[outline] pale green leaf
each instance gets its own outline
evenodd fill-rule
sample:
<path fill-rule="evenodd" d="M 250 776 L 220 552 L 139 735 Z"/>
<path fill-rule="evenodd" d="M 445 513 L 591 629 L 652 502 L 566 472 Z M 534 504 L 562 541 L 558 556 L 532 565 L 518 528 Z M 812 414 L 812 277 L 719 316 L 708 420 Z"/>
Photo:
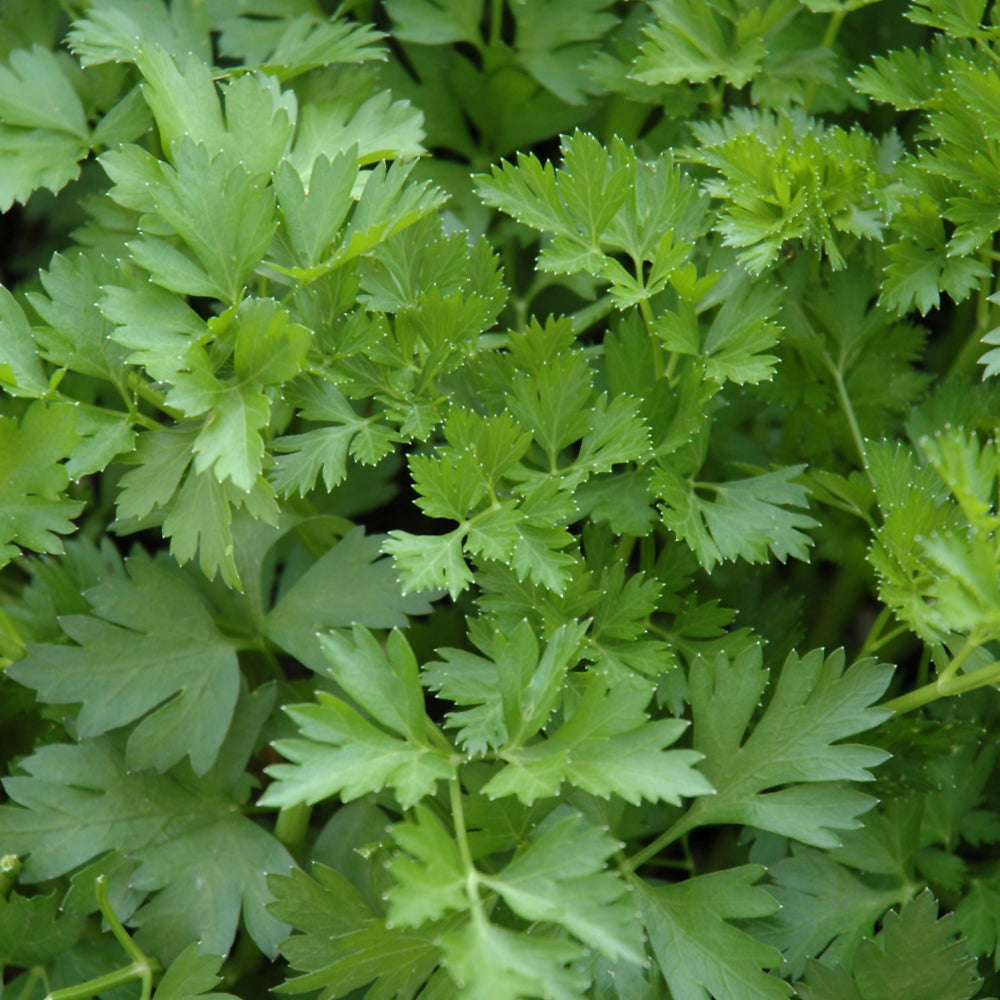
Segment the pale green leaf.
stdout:
<path fill-rule="evenodd" d="M 779 905 L 763 890 L 752 885 L 763 875 L 763 867 L 748 865 L 690 878 L 675 884 L 651 887 L 639 882 L 637 894 L 650 943 L 675 1000 L 703 1000 L 707 995 L 719 1000 L 781 1000 L 792 993 L 791 986 L 766 971 L 781 965 L 780 951 L 759 942 L 729 922 L 772 914 Z"/>

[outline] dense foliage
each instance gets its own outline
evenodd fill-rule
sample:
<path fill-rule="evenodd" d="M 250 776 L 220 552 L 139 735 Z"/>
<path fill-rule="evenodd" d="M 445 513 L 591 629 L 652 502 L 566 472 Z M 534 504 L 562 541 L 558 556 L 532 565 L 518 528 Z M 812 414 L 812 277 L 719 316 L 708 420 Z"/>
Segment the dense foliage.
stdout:
<path fill-rule="evenodd" d="M 781 1000 L 963 1000 L 1000 990 L 1000 701 L 1000 391 L 1000 6 L 980 0 L 362 0 L 333 9 L 311 0 L 0 0 L 0 210 L 4 210 L 0 331 L 0 959 L 3 990 L 15 1000 L 180 1000 L 220 990 L 374 1000 Z"/>

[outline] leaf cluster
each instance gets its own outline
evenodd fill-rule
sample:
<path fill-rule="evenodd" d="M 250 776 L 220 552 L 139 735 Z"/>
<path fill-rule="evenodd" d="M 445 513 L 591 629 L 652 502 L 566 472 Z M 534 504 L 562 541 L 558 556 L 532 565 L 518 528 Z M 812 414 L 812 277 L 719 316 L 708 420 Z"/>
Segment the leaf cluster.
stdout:
<path fill-rule="evenodd" d="M 997 282 L 1000 14 L 984 0 L 640 0 L 354 0 L 332 11 L 316 0 L 39 1 L 32 7 L 0 0 L 0 208 L 10 240 L 0 266 L 0 978 L 20 999 L 256 997 L 264 987 L 331 1000 L 740 1000 L 966 999 L 1000 990 L 1000 791 L 996 774 L 1000 664 L 1000 485 Z"/>

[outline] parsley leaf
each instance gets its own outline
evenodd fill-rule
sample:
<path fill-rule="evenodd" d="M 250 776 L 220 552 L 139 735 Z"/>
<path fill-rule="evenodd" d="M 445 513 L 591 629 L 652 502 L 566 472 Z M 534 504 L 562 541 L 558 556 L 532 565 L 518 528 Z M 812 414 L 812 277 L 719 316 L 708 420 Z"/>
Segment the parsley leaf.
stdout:
<path fill-rule="evenodd" d="M 131 881 L 138 890 L 154 894 L 132 919 L 141 928 L 139 937 L 174 955 L 194 939 L 216 953 L 226 953 L 235 933 L 241 910 L 245 910 L 249 932 L 264 952 L 273 954 L 285 932 L 283 925 L 261 911 L 268 897 L 263 873 L 290 869 L 292 862 L 284 848 L 266 832 L 240 813 L 230 791 L 196 785 L 182 773 L 128 772 L 122 749 L 106 736 L 77 745 L 53 744 L 42 748 L 23 762 L 26 773 L 3 782 L 12 803 L 0 807 L 0 836 L 15 852 L 29 854 L 23 877 L 31 882 L 56 877 L 110 850 L 119 849 L 139 864 Z"/>
<path fill-rule="evenodd" d="M 330 673 L 353 700 L 379 723 L 377 727 L 340 698 L 320 692 L 317 704 L 289 706 L 286 710 L 305 738 L 276 741 L 275 748 L 294 763 L 272 765 L 267 772 L 276 780 L 261 797 L 261 804 L 287 806 L 302 802 L 311 803 L 338 793 L 345 801 L 391 786 L 401 801 L 411 806 L 434 791 L 437 781 L 453 776 L 448 753 L 432 743 L 416 661 L 408 644 L 399 631 L 392 632 L 384 653 L 367 630 L 355 625 L 352 641 L 334 631 L 319 639 L 330 664 Z"/>
<path fill-rule="evenodd" d="M 76 720 L 78 736 L 87 739 L 140 720 L 130 734 L 126 750 L 126 765 L 133 769 L 151 767 L 163 772 L 187 756 L 195 773 L 204 774 L 214 763 L 235 709 L 240 686 L 236 652 L 230 641 L 217 630 L 196 588 L 170 567 L 135 554 L 126 561 L 127 575 L 117 576 L 85 592 L 94 612 L 87 616 L 65 616 L 60 623 L 75 645 L 46 644 L 34 647 L 29 657 L 12 667 L 12 676 L 36 691 L 44 702 L 83 703 Z"/>
<path fill-rule="evenodd" d="M 638 883 L 636 888 L 643 919 L 650 942 L 672 994 L 678 1000 L 699 1000 L 707 994 L 722 1000 L 779 1000 L 792 994 L 791 987 L 763 970 L 780 966 L 781 956 L 777 950 L 759 942 L 733 925 L 729 921 L 763 916 L 775 911 L 778 905 L 764 890 L 753 886 L 763 873 L 761 866 L 749 865 L 687 879 L 674 885 L 654 886 Z"/>
<path fill-rule="evenodd" d="M 19 554 L 21 547 L 41 552 L 63 552 L 63 545 L 58 536 L 72 533 L 76 529 L 71 520 L 83 510 L 83 503 L 64 496 L 70 477 L 63 462 L 69 455 L 78 439 L 75 414 L 71 407 L 45 404 L 38 400 L 31 404 L 20 421 L 13 417 L 0 416 L 0 567 Z"/>
<path fill-rule="evenodd" d="M 683 796 L 702 796 L 712 793 L 712 786 L 693 767 L 700 755 L 692 750 L 664 749 L 676 741 L 688 724 L 680 719 L 649 720 L 644 710 L 652 695 L 650 687 L 636 679 L 619 683 L 610 690 L 607 678 L 588 673 L 580 686 L 580 699 L 573 713 L 543 742 L 500 752 L 507 764 L 482 789 L 489 796 L 515 795 L 528 805 L 540 797 L 558 795 L 563 782 L 604 798 L 613 794 L 637 804 L 642 800 L 678 803 Z"/>
<path fill-rule="evenodd" d="M 811 540 L 801 529 L 817 526 L 817 521 L 791 508 L 806 506 L 806 488 L 791 481 L 805 470 L 803 466 L 791 467 L 743 479 L 720 483 L 711 483 L 685 479 L 676 466 L 661 463 L 654 473 L 653 488 L 664 501 L 663 520 L 679 539 L 690 545 L 704 568 L 710 571 L 718 562 L 743 558 L 750 562 L 766 562 L 769 553 L 783 563 L 789 555 L 806 560 Z M 712 493 L 713 499 L 704 498 L 704 492 Z"/>
<path fill-rule="evenodd" d="M 804 1000 L 873 1000 L 886 994 L 886 990 L 901 989 L 915 1000 L 968 1000 L 978 992 L 981 981 L 976 973 L 975 959 L 967 953 L 962 940 L 955 940 L 952 915 L 937 919 L 938 905 L 929 891 L 924 891 L 898 913 L 892 912 L 885 917 L 882 929 L 876 937 L 861 944 L 850 969 L 839 966 L 832 968 L 812 962 L 797 992 Z"/>
<path fill-rule="evenodd" d="M 886 717 L 885 711 L 871 706 L 889 684 L 891 669 L 871 659 L 858 661 L 845 670 L 846 657 L 841 649 L 825 657 L 820 649 L 800 657 L 793 652 L 785 661 L 764 713 L 745 736 L 768 680 L 759 647 L 751 647 L 731 661 L 724 655 L 694 661 L 690 677 L 694 748 L 706 757 L 700 766 L 717 793 L 697 799 L 682 821 L 687 828 L 718 822 L 743 823 L 822 847 L 838 846 L 835 830 L 858 827 L 857 815 L 874 806 L 874 800 L 841 784 L 846 781 L 871 780 L 870 769 L 889 756 L 876 748 L 836 742 L 870 728 Z"/>

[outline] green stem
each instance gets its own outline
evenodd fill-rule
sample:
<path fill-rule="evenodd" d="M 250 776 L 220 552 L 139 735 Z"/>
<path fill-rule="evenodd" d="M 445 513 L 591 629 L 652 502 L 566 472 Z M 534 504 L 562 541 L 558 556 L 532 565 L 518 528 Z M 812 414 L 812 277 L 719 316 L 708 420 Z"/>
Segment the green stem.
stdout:
<path fill-rule="evenodd" d="M 950 683 L 957 674 L 961 666 L 965 661 L 981 644 L 981 640 L 974 634 L 967 637 L 965 642 L 959 651 L 939 674 L 937 683 L 942 684 Z"/>
<path fill-rule="evenodd" d="M 149 1000 L 151 985 L 147 988 L 144 976 L 151 973 L 148 965 L 133 964 L 76 985 L 49 992 L 44 1000 L 85 1000 L 118 987 L 127 985 L 137 979 L 143 980 L 142 1000 Z"/>
<path fill-rule="evenodd" d="M 0 899 L 7 899 L 16 884 L 22 868 L 22 863 L 17 855 L 7 854 L 0 857 Z"/>
<path fill-rule="evenodd" d="M 825 32 L 820 44 L 820 48 L 831 49 L 837 38 L 846 14 L 845 10 L 837 10 L 832 13 Z M 818 83 L 814 80 L 808 86 L 803 99 L 803 110 L 808 113 L 818 88 Z"/>
<path fill-rule="evenodd" d="M 578 335 L 584 332 L 592 326 L 599 322 L 614 309 L 614 302 L 607 296 L 603 296 L 595 302 L 583 307 L 570 315 L 574 333 Z M 525 306 L 523 314 L 519 314 L 519 325 L 516 329 L 523 330 L 526 324 L 527 310 Z"/>
<path fill-rule="evenodd" d="M 475 869 L 469 848 L 459 776 L 457 768 L 449 782 L 449 792 L 451 809 L 460 856 L 467 873 L 474 873 Z M 475 898 L 478 902 L 478 891 Z"/>
<path fill-rule="evenodd" d="M 907 694 L 884 703 L 880 706 L 900 715 L 943 698 L 953 696 L 1000 682 L 1000 662 L 995 662 L 987 666 L 959 676 L 954 676 L 943 682 L 942 677 Z"/>
<path fill-rule="evenodd" d="M 845 632 L 847 624 L 857 607 L 859 598 L 865 590 L 865 580 L 854 563 L 849 563 L 841 568 L 832 589 L 828 590 L 823 599 L 822 614 L 818 616 L 809 633 L 806 648 L 811 649 L 838 645 L 841 637 Z"/>
<path fill-rule="evenodd" d="M 865 444 L 841 371 L 826 352 L 823 353 L 823 359 L 834 380 L 837 390 L 840 403 L 846 418 L 865 473 L 872 485 L 876 485 L 871 473 L 868 462 Z"/>
<path fill-rule="evenodd" d="M 502 38 L 502 30 L 503 0 L 491 0 L 489 36 L 488 40 L 490 45 L 499 44 Z"/>
<path fill-rule="evenodd" d="M 697 823 L 692 817 L 692 811 L 690 810 L 681 817 L 667 830 L 648 845 L 625 861 L 624 868 L 625 872 L 634 872 L 672 843 L 688 833 Z"/>
<path fill-rule="evenodd" d="M 648 300 L 644 298 L 639 301 L 640 312 L 647 330 L 652 342 L 653 354 L 654 376 L 657 381 L 665 377 L 662 348 L 659 340 L 653 333 L 654 318 L 651 306 Z M 641 266 L 636 261 L 637 275 L 641 281 Z M 674 357 L 672 354 L 668 371 L 672 371 L 674 364 Z"/>
<path fill-rule="evenodd" d="M 170 418 L 176 420 L 181 420 L 185 418 L 185 414 L 179 410 L 167 404 L 164 396 L 156 391 L 147 383 L 141 379 L 137 373 L 131 372 L 128 377 L 126 384 L 137 396 Z"/>
<path fill-rule="evenodd" d="M 149 965 L 149 960 L 139 947 L 130 937 L 110 906 L 107 887 L 107 877 L 102 874 L 95 879 L 95 892 L 99 908 L 112 933 L 128 956 L 132 959 L 134 963 Z"/>
<path fill-rule="evenodd" d="M 963 345 L 961 350 L 957 353 L 948 369 L 946 377 L 950 378 L 973 372 L 983 349 L 982 338 L 993 327 L 993 304 L 988 300 L 993 291 L 990 276 L 986 276 L 981 280 L 976 300 L 975 326 Z M 985 264 L 992 258 L 992 253 L 980 252 L 979 257 Z"/>
<path fill-rule="evenodd" d="M 884 606 L 877 616 L 869 629 L 867 636 L 858 654 L 859 659 L 871 654 L 881 643 L 881 636 L 893 613 L 890 607 Z"/>
<path fill-rule="evenodd" d="M 465 872 L 465 890 L 470 903 L 470 911 L 474 921 L 481 925 L 485 920 L 480 893 L 480 874 L 474 864 L 469 846 L 458 767 L 456 765 L 449 783 L 449 793 L 452 817 L 460 856 Z"/>
<path fill-rule="evenodd" d="M 95 882 L 95 891 L 99 908 L 112 933 L 123 949 L 132 960 L 130 964 L 114 971 L 73 986 L 49 992 L 45 1000 L 85 1000 L 138 979 L 141 984 L 140 1000 L 150 1000 L 154 970 L 158 968 L 158 964 L 146 956 L 127 933 L 111 907 L 108 898 L 106 876 L 100 874 Z"/>
<path fill-rule="evenodd" d="M 305 841 L 312 813 L 312 806 L 303 803 L 280 810 L 275 824 L 274 832 L 276 839 L 286 847 L 294 854 L 301 848 Z"/>
<path fill-rule="evenodd" d="M 724 95 L 725 97 L 725 83 L 721 82 L 709 82 L 705 85 L 707 93 L 707 102 L 709 109 L 709 117 L 715 120 L 721 119 L 725 109 Z"/>
<path fill-rule="evenodd" d="M 20 989 L 19 996 L 19 1000 L 27 1000 L 36 995 L 35 984 L 45 985 L 45 966 L 34 966 L 18 979 L 23 984 Z"/>

